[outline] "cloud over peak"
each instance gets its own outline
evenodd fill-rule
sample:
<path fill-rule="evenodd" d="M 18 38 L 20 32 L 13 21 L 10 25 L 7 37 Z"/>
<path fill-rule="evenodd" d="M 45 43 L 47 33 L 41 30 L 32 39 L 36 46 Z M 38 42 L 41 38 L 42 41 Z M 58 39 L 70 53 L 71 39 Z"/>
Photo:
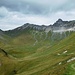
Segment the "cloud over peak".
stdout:
<path fill-rule="evenodd" d="M 18 26 L 20 26 L 25 23 L 29 22 L 30 23 L 42 25 L 43 24 L 48 25 L 54 23 L 58 18 L 62 18 L 64 20 L 71 20 L 75 19 L 75 12 L 74 14 L 75 10 L 75 0 L 0 0 L 0 28 L 6 30 L 14 28 Z"/>

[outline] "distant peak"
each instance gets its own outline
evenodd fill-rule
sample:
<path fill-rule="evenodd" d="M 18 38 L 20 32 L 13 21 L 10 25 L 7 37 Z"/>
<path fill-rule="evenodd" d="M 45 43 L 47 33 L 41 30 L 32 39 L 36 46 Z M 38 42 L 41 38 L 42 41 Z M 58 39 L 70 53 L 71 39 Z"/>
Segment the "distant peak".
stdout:
<path fill-rule="evenodd" d="M 26 23 L 23 25 L 30 25 L 30 23 Z"/>
<path fill-rule="evenodd" d="M 59 26 L 63 24 L 65 22 L 61 19 L 59 19 L 52 25 L 56 26 Z"/>
<path fill-rule="evenodd" d="M 63 20 L 59 18 L 57 21 L 58 22 L 62 22 Z"/>

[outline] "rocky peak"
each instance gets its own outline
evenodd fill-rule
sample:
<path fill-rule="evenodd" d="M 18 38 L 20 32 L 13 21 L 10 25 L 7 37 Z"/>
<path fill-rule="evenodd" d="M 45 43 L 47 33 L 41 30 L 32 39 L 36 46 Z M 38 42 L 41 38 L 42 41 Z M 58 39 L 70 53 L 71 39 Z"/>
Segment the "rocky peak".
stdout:
<path fill-rule="evenodd" d="M 64 24 L 64 21 L 62 19 L 58 19 L 53 25 L 54 26 L 60 26 Z"/>
<path fill-rule="evenodd" d="M 58 19 L 57 22 L 63 22 L 63 20 L 62 19 Z"/>
<path fill-rule="evenodd" d="M 17 29 L 23 30 L 27 28 L 30 28 L 31 30 L 31 28 L 35 30 L 43 30 L 47 27 L 44 25 L 42 25 L 42 26 L 34 24 L 27 23 L 22 26 Z"/>

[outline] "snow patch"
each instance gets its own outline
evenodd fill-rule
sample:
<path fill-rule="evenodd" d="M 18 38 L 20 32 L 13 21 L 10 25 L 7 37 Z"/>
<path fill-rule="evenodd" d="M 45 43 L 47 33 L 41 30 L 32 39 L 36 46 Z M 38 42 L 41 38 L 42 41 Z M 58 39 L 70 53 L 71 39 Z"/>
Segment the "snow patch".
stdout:
<path fill-rule="evenodd" d="M 61 63 L 63 62 L 59 62 L 59 65 L 63 64 Z"/>
<path fill-rule="evenodd" d="M 67 50 L 63 52 L 63 54 L 67 53 Z"/>
<path fill-rule="evenodd" d="M 73 57 L 66 62 L 69 62 L 74 61 L 75 59 L 75 57 Z"/>
<path fill-rule="evenodd" d="M 57 55 L 61 55 L 59 52 Z"/>

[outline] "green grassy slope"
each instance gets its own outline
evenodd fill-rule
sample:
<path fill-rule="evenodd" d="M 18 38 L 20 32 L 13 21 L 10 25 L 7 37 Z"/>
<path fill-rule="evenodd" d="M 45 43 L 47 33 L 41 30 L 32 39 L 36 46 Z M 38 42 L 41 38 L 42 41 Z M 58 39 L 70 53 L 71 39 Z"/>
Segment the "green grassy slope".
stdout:
<path fill-rule="evenodd" d="M 2 45 L 0 45 L 1 48 L 3 49 L 7 52 L 8 56 L 4 56 L 2 52 L 0 52 L 0 56 L 1 60 L 0 61 L 2 62 L 3 66 L 1 66 L 0 73 L 2 75 L 74 75 L 74 61 L 72 61 L 68 63 L 66 62 L 73 57 L 75 57 L 75 32 L 72 32 L 71 35 L 65 38 L 60 40 L 58 39 L 54 39 L 54 41 L 52 41 L 51 36 L 52 35 L 50 32 L 46 38 L 46 33 L 45 33 L 41 31 L 42 32 L 37 32 L 33 31 L 36 35 L 36 39 L 35 38 L 31 30 L 29 33 L 29 31 L 25 33 L 22 33 L 18 35 L 15 37 L 11 37 L 9 42 L 5 45 L 3 45 L 3 48 L 2 47 Z M 36 41 L 37 38 L 37 43 L 35 44 Z M 55 37 L 58 38 L 58 37 L 59 36 Z M 42 37 L 41 35 L 42 33 Z"/>
<path fill-rule="evenodd" d="M 7 52 L 6 52 L 2 49 L 0 49 L 0 75 L 14 75 L 16 73 L 14 73 L 16 62 L 12 59 L 9 57 L 8 58 Z"/>
<path fill-rule="evenodd" d="M 75 49 L 74 51 L 75 47 L 74 48 L 75 43 L 74 40 L 75 42 L 75 33 L 72 34 L 72 35 L 63 40 L 56 44 L 52 46 L 48 45 L 49 46 L 46 45 L 42 46 L 36 50 L 36 52 L 23 58 L 17 60 L 20 60 L 20 63 L 17 65 L 21 65 L 17 67 L 17 70 L 18 74 L 16 75 L 60 75 L 61 74 L 62 75 L 66 72 L 67 66 L 68 65 L 70 64 L 66 62 L 68 61 L 68 60 L 75 56 Z M 65 54 L 64 51 L 65 51 L 67 50 L 67 51 Z M 60 55 L 57 54 L 60 53 Z M 60 63 L 61 61 L 61 65 Z"/>

